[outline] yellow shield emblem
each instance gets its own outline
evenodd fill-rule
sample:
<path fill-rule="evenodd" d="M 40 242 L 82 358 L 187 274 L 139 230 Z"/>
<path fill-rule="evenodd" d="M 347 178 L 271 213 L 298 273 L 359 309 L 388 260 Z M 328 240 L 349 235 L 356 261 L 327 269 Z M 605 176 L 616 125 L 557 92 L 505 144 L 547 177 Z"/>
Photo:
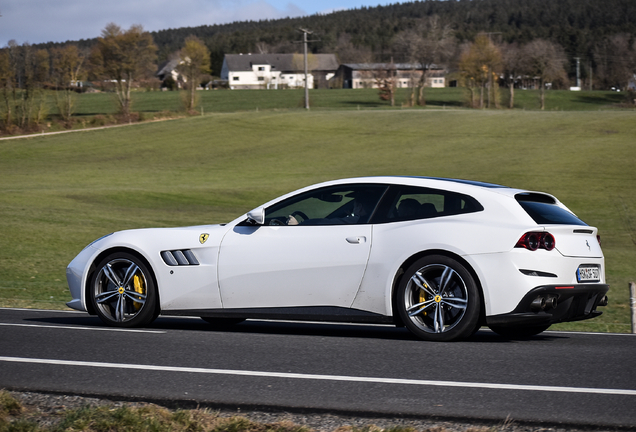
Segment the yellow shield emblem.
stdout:
<path fill-rule="evenodd" d="M 204 233 L 199 236 L 199 240 L 201 244 L 204 244 L 207 240 L 209 238 L 209 234 L 205 233 Z"/>

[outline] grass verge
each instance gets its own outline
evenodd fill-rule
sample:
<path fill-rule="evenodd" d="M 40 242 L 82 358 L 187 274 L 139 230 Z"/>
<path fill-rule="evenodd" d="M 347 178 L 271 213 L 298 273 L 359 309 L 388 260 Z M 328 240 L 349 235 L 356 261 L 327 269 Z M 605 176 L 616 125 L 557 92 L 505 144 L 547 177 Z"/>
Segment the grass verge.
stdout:
<path fill-rule="evenodd" d="M 248 412 L 242 415 L 200 408 L 194 409 L 169 409 L 153 404 L 141 402 L 112 402 L 74 397 L 79 402 L 86 401 L 85 405 L 74 408 L 23 403 L 16 395 L 0 389 L 0 432 L 162 432 L 385 432 L 490 432 L 523 430 L 527 432 L 545 430 L 544 427 L 525 426 L 518 428 L 512 420 L 508 419 L 494 426 L 473 425 L 469 422 L 458 423 L 424 419 L 420 420 L 399 418 L 394 421 L 390 419 L 369 419 L 328 415 Z M 38 394 L 38 398 L 51 396 Z M 60 401 L 48 401 L 55 404 Z M 54 399 L 63 398 L 57 395 Z"/>

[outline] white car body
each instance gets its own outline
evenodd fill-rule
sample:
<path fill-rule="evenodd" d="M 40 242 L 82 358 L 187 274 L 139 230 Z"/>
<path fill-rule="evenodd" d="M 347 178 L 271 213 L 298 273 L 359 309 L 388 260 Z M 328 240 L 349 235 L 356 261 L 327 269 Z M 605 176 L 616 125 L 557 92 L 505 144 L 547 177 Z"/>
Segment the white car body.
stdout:
<path fill-rule="evenodd" d="M 586 314 L 568 318 L 583 319 L 597 315 L 596 306 L 604 304 L 606 290 L 603 255 L 597 236 L 597 229 L 586 225 L 537 224 L 514 197 L 529 191 L 473 182 L 417 177 L 367 177 L 327 182 L 301 189 L 273 200 L 227 224 L 174 228 L 127 230 L 108 235 L 86 247 L 68 266 L 67 277 L 73 300 L 67 304 L 74 309 L 96 313 L 91 298 L 91 278 L 99 261 L 110 252 L 123 251 L 142 258 L 148 265 L 156 283 L 158 296 L 157 313 L 217 317 L 317 319 L 370 322 L 396 322 L 395 293 L 397 280 L 415 258 L 430 255 L 451 257 L 469 270 L 482 296 L 480 324 L 534 323 L 532 314 L 544 316 L 545 310 L 519 310 L 521 301 L 537 287 L 551 286 L 547 300 L 566 297 L 563 292 L 584 290 L 590 304 L 585 307 Z M 408 186 L 465 195 L 477 201 L 484 209 L 468 213 L 381 223 L 293 226 L 246 223 L 254 215 L 266 215 L 268 209 L 304 193 L 348 184 L 357 185 Z M 554 250 L 515 247 L 520 238 L 527 232 L 550 232 L 556 241 Z M 191 251 L 196 258 L 197 265 L 169 265 L 161 254 L 166 251 Z M 593 282 L 580 282 L 576 272 L 582 265 L 599 269 Z M 542 200 L 553 200 L 552 205 L 570 211 L 551 195 L 531 192 Z M 537 323 L 559 322 L 560 318 L 548 322 L 545 318 Z"/>

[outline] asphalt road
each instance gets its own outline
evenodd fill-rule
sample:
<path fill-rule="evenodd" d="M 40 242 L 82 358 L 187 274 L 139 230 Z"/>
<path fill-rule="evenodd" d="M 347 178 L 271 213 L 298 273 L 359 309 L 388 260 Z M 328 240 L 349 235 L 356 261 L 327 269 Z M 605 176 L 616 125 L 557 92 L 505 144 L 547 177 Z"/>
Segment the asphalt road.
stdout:
<path fill-rule="evenodd" d="M 258 408 L 269 407 L 290 410 L 386 416 L 436 417 L 442 419 L 475 419 L 500 421 L 507 418 L 520 422 L 636 429 L 636 336 L 629 335 L 547 332 L 526 341 L 508 341 L 485 329 L 466 342 L 432 343 L 415 340 L 406 330 L 384 326 L 250 321 L 219 331 L 198 318 L 160 318 L 149 328 L 137 330 L 106 329 L 97 318 L 75 312 L 0 309 L 0 388 L 160 401 L 194 401 L 208 406 Z"/>

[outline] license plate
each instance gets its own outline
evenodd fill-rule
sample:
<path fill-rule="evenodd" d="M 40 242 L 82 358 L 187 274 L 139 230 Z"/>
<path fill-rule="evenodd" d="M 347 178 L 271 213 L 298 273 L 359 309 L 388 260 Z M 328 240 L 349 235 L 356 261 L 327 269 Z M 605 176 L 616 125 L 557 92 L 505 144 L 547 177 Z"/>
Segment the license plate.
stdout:
<path fill-rule="evenodd" d="M 599 267 L 595 266 L 580 266 L 577 270 L 577 278 L 578 282 L 600 282 L 600 271 Z"/>

